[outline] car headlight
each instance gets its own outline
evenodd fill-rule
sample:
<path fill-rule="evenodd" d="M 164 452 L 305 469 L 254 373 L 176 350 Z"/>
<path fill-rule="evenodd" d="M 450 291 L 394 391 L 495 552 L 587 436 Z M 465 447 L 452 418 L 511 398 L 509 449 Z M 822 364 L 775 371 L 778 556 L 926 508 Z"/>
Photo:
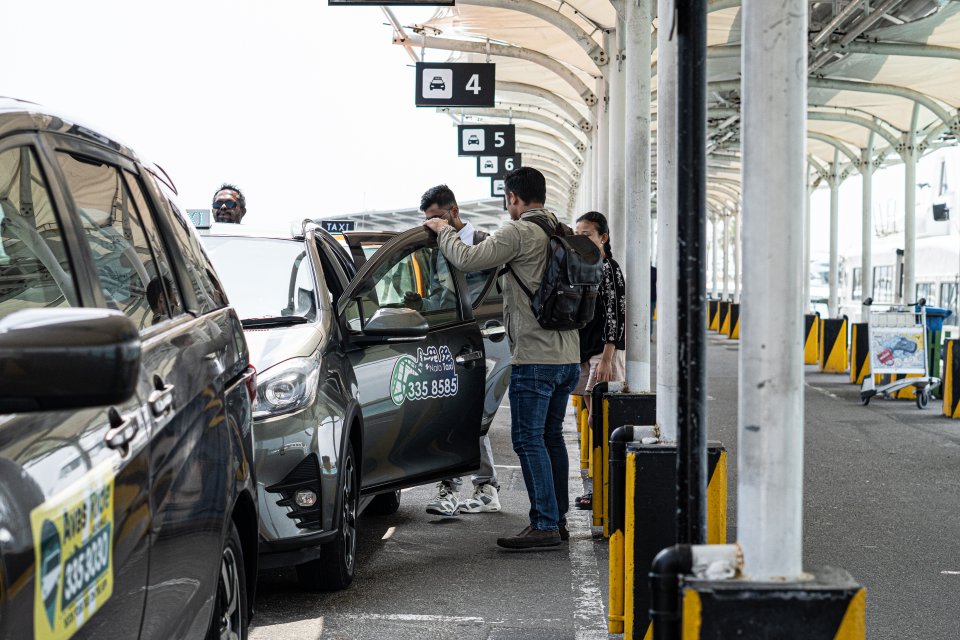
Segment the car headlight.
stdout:
<path fill-rule="evenodd" d="M 320 361 L 316 356 L 306 358 L 294 358 L 278 364 L 258 374 L 257 396 L 253 412 L 254 419 L 291 413 L 310 405 L 316 397 Z"/>

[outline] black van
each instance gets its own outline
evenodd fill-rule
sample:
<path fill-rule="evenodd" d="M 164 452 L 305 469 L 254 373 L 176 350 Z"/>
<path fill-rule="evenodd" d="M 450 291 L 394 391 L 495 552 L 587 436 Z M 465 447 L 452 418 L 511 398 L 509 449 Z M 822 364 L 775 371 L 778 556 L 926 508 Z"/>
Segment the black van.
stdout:
<path fill-rule="evenodd" d="M 257 511 L 252 459 L 251 402 L 257 386 L 240 324 L 190 226 L 160 189 L 157 170 L 145 167 L 130 150 L 110 138 L 28 103 L 0 98 L 0 638 L 160 638 L 245 637 L 257 567 Z"/>

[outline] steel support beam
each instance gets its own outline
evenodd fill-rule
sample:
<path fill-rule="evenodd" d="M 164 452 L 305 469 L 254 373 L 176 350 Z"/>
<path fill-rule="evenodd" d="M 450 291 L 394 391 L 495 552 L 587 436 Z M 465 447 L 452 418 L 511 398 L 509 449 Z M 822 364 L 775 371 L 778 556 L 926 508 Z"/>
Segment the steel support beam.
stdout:
<path fill-rule="evenodd" d="M 593 127 L 592 122 L 575 107 L 561 96 L 537 86 L 518 82 L 496 81 L 497 94 L 504 92 L 515 93 L 533 96 L 548 102 L 577 124 L 582 131 L 589 133 Z"/>
<path fill-rule="evenodd" d="M 612 60 L 607 73 L 609 92 L 609 105 L 608 116 L 610 136 L 608 140 L 608 150 L 609 182 L 608 209 L 602 212 L 607 216 L 611 232 L 611 245 L 618 252 L 624 247 L 623 230 L 624 226 L 625 146 L 625 111 L 626 107 L 625 61 L 623 57 L 623 37 L 624 28 L 621 19 L 618 23 L 616 34 L 607 34 L 607 51 L 612 53 Z"/>
<path fill-rule="evenodd" d="M 619 235 L 626 267 L 627 299 L 631 301 L 626 310 L 626 383 L 630 392 L 651 391 L 651 355 L 650 351 L 651 323 L 651 293 L 650 289 L 651 239 L 650 187 L 651 183 L 651 136 L 650 115 L 651 107 L 650 62 L 652 43 L 651 29 L 653 0 L 626 0 L 625 5 L 624 33 L 625 71 L 625 172 L 624 179 L 625 195 L 623 223 Z"/>
<path fill-rule="evenodd" d="M 916 243 L 916 168 L 920 153 L 917 148 L 916 134 L 917 130 L 919 110 L 916 104 L 912 116 L 910 129 L 905 139 L 905 148 L 901 156 L 905 164 L 904 233 L 903 292 L 903 302 L 908 303 L 916 301 L 915 287 Z"/>
<path fill-rule="evenodd" d="M 704 250 L 705 246 L 706 198 L 706 76 L 707 0 L 676 0 L 677 79 L 678 257 L 678 326 L 679 350 L 678 364 L 680 385 L 678 395 L 678 489 L 677 535 L 680 544 L 704 544 L 706 540 L 707 437 L 706 382 L 706 330 Z"/>
<path fill-rule="evenodd" d="M 874 169 L 873 162 L 873 150 L 874 136 L 872 132 L 868 139 L 867 147 L 862 150 L 861 160 L 862 194 L 862 222 L 861 245 L 861 301 L 873 295 L 872 256 L 873 223 L 872 218 L 872 181 Z"/>
<path fill-rule="evenodd" d="M 511 10 L 531 15 L 547 22 L 558 29 L 572 40 L 592 59 L 598 70 L 609 62 L 608 56 L 603 47 L 594 41 L 592 37 L 575 22 L 560 12 L 533 0 L 456 0 L 459 4 Z"/>
<path fill-rule="evenodd" d="M 744 557 L 744 574 L 748 579 L 762 581 L 802 579 L 802 490 L 804 407 L 802 274 L 805 189 L 805 134 L 808 0 L 745 0 L 741 16 L 744 47 L 742 108 L 743 188 L 743 302 L 740 313 L 742 337 L 739 358 L 739 437 L 737 530 Z"/>
<path fill-rule="evenodd" d="M 839 254 L 838 247 L 839 225 L 839 188 L 842 181 L 839 162 L 840 150 L 835 148 L 830 177 L 828 183 L 830 187 L 829 267 L 829 286 L 828 309 L 831 318 L 839 317 Z"/>
<path fill-rule="evenodd" d="M 605 79 L 601 78 L 597 80 L 600 101 L 597 105 L 597 115 L 595 119 L 597 127 L 594 133 L 595 139 L 595 150 L 597 162 L 597 183 L 596 210 L 605 214 L 609 212 L 609 150 L 610 128 L 609 117 L 607 83 Z"/>
<path fill-rule="evenodd" d="M 678 270 L 677 205 L 677 114 L 676 110 L 677 74 L 677 42 L 670 37 L 669 29 L 658 30 L 656 46 L 661 64 L 657 79 L 657 119 L 656 162 L 657 206 L 657 304 L 658 308 L 657 335 L 657 405 L 656 414 L 662 443 L 673 444 L 677 442 L 677 424 L 679 376 L 678 369 L 679 354 L 678 350 L 677 293 Z M 657 0 L 657 9 L 661 22 L 670 18 L 674 5 L 673 0 Z"/>

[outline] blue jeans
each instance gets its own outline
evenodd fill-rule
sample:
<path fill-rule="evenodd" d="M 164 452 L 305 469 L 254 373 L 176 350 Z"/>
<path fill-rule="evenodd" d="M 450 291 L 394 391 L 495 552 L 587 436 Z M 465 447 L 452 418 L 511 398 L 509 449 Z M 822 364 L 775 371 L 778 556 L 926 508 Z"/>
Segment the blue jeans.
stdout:
<path fill-rule="evenodd" d="M 513 449 L 518 456 L 531 505 L 530 512 L 530 524 L 535 530 L 556 531 L 560 523 L 565 523 L 565 515 L 568 510 L 568 482 L 569 464 L 562 432 L 562 426 L 570 393 L 575 388 L 579 378 L 579 363 L 561 365 L 513 365 L 509 389 L 511 409 Z"/>

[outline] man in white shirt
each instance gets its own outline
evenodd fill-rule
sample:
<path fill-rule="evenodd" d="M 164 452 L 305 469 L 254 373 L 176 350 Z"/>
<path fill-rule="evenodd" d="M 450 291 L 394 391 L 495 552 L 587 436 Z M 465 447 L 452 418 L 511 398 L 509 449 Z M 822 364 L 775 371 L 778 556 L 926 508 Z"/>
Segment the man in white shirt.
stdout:
<path fill-rule="evenodd" d="M 461 501 L 458 494 L 463 480 L 458 477 L 442 481 L 437 485 L 438 495 L 425 507 L 428 513 L 444 516 L 456 516 L 462 513 L 496 512 L 501 509 L 498 493 L 499 488 L 492 456 L 492 448 L 488 434 L 484 434 L 480 440 L 480 467 L 472 478 L 474 491 L 471 497 Z M 453 191 L 446 185 L 438 185 L 426 191 L 421 198 L 420 210 L 424 212 L 425 219 L 441 218 L 454 227 L 463 243 L 469 245 L 480 243 L 487 238 L 489 234 L 473 227 L 472 223 L 462 221 L 459 216 L 459 210 Z"/>

